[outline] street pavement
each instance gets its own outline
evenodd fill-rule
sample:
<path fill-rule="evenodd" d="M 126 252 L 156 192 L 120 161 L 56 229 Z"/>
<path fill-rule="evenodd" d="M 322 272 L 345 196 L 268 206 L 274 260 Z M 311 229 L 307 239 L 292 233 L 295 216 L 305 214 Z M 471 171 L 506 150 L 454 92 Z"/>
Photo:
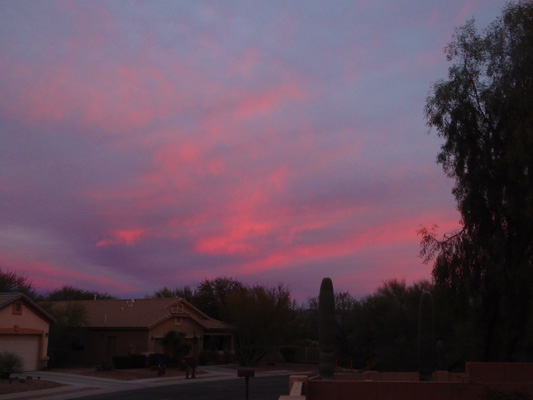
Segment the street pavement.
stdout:
<path fill-rule="evenodd" d="M 43 379 L 65 384 L 62 387 L 33 391 L 0 395 L 0 400 L 29 400 L 33 399 L 46 400 L 62 400 L 87 398 L 92 400 L 109 399 L 126 399 L 130 400 L 153 399 L 201 399 L 211 400 L 244 399 L 245 389 L 245 378 L 237 378 L 237 370 L 215 366 L 210 366 L 201 368 L 205 373 L 192 380 L 187 380 L 183 377 L 157 378 L 125 381 L 46 371 L 39 371 L 31 374 Z M 249 390 L 250 400 L 277 400 L 280 395 L 288 393 L 288 375 L 301 374 L 286 370 L 278 371 L 256 371 L 256 378 L 250 378 Z"/>
<path fill-rule="evenodd" d="M 124 391 L 80 398 L 77 400 L 143 400 L 147 399 L 154 400 L 245 400 L 245 383 L 244 378 L 230 378 L 232 379 L 206 381 L 199 379 L 188 384 L 169 385 L 157 387 L 144 388 L 132 391 Z M 249 400 L 278 400 L 281 394 L 288 394 L 288 375 L 251 378 L 249 384 Z"/>

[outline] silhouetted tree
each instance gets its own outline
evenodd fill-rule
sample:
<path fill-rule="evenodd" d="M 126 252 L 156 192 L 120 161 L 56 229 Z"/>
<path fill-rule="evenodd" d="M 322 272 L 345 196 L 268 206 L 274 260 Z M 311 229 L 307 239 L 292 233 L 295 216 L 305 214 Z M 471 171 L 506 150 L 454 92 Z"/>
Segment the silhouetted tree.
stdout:
<path fill-rule="evenodd" d="M 154 292 L 153 296 L 147 296 L 153 298 L 180 298 L 194 304 L 195 302 L 195 291 L 188 286 L 184 286 L 183 288 L 178 288 L 172 289 L 165 287 Z"/>
<path fill-rule="evenodd" d="M 24 293 L 30 297 L 35 298 L 35 291 L 33 287 L 31 282 L 27 276 L 10 271 L 3 271 L 0 267 L 0 292 L 13 292 Z"/>
<path fill-rule="evenodd" d="M 56 323 L 50 325 L 48 352 L 50 359 L 50 366 L 60 366 L 68 361 L 69 354 L 73 351 L 79 350 L 83 350 L 84 346 L 84 339 L 83 339 L 85 328 L 87 324 L 87 312 L 84 306 L 70 302 L 52 305 L 52 303 L 44 301 L 39 304 L 56 319 Z"/>
<path fill-rule="evenodd" d="M 175 364 L 188 354 L 191 348 L 190 344 L 184 342 L 185 334 L 182 332 L 178 332 L 171 330 L 166 333 L 161 340 L 161 343 L 168 361 Z"/>
<path fill-rule="evenodd" d="M 226 300 L 229 294 L 241 291 L 245 286 L 240 282 L 231 278 L 223 277 L 218 277 L 217 279 L 211 280 L 206 279 L 198 285 L 195 294 L 193 304 L 212 318 L 218 319 L 222 319 L 222 310 L 224 310 L 226 306 Z"/>
<path fill-rule="evenodd" d="M 115 299 L 115 297 L 109 294 L 96 291 L 91 291 L 77 288 L 70 286 L 66 285 L 54 290 L 49 293 L 42 296 L 40 300 L 49 301 L 60 301 L 83 300 L 104 299 Z"/>
<path fill-rule="evenodd" d="M 292 339 L 292 323 L 295 313 L 296 305 L 291 299 L 289 290 L 282 285 L 272 288 L 267 288 L 262 286 L 244 287 L 240 290 L 229 293 L 226 298 L 223 313 L 224 320 L 236 326 L 237 330 L 236 339 L 238 357 L 241 364 L 252 366 L 264 357 L 268 346 L 277 346 L 289 343 Z"/>
<path fill-rule="evenodd" d="M 523 358 L 520 352 L 526 344 L 527 327 L 530 319 L 533 277 L 532 261 L 533 257 L 533 115 L 533 2 L 520 1 L 506 6 L 502 15 L 482 34 L 478 33 L 472 20 L 456 30 L 453 40 L 446 49 L 447 57 L 453 64 L 449 69 L 448 79 L 439 81 L 434 85 L 432 95 L 428 98 L 425 111 L 428 124 L 445 140 L 437 159 L 448 176 L 455 179 L 454 194 L 462 217 L 460 229 L 439 239 L 433 230 L 422 229 L 422 254 L 428 262 L 433 261 L 433 274 L 437 284 L 450 289 L 454 295 L 463 299 L 463 305 L 477 308 L 477 335 L 481 343 L 480 358 L 484 360 L 511 360 Z"/>

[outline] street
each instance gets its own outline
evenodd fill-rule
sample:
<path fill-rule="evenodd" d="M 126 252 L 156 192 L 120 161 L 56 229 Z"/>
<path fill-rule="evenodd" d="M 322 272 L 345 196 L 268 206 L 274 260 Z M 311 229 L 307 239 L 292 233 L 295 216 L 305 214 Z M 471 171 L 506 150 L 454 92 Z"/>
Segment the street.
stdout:
<path fill-rule="evenodd" d="M 215 381 L 202 381 L 201 379 L 185 384 L 138 389 L 93 396 L 80 397 L 77 399 L 94 400 L 143 400 L 147 399 L 154 400 L 245 400 L 245 382 L 244 378 L 236 378 L 234 379 Z M 288 394 L 288 385 L 289 375 L 280 376 L 251 378 L 249 385 L 249 400 L 277 400 L 280 395 Z"/>

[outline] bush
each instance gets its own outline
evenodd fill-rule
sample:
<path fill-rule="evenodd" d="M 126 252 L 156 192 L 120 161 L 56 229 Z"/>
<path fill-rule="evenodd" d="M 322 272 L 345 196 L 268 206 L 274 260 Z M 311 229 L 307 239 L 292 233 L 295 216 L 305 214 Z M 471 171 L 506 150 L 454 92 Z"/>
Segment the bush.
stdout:
<path fill-rule="evenodd" d="M 110 371 L 114 369 L 114 366 L 112 362 L 110 361 L 103 361 L 97 366 L 97 370 L 100 371 Z"/>
<path fill-rule="evenodd" d="M 113 364 L 116 369 L 127 369 L 131 368 L 131 361 L 130 356 L 114 356 L 113 359 Z"/>
<path fill-rule="evenodd" d="M 129 355 L 127 356 L 113 356 L 113 364 L 116 369 L 144 368 L 146 367 L 146 355 Z"/>
<path fill-rule="evenodd" d="M 147 365 L 147 357 L 144 355 L 131 355 L 131 368 L 145 368 Z"/>
<path fill-rule="evenodd" d="M 296 361 L 296 348 L 293 346 L 283 346 L 281 347 L 280 348 L 280 352 L 282 355 L 285 361 L 290 363 Z"/>
<path fill-rule="evenodd" d="M 162 363 L 165 363 L 165 355 L 161 353 L 153 353 L 148 355 L 148 366 L 150 367 L 154 366 L 158 366 Z"/>
<path fill-rule="evenodd" d="M 0 376 L 4 378 L 9 378 L 10 374 L 22 371 L 23 365 L 22 360 L 20 356 L 14 353 L 6 352 L 2 352 L 0 355 Z"/>
<path fill-rule="evenodd" d="M 184 341 L 185 333 L 181 332 L 177 332 L 172 329 L 165 334 L 161 340 L 164 350 L 168 366 L 169 365 L 178 365 L 178 362 L 189 353 L 191 346 Z"/>

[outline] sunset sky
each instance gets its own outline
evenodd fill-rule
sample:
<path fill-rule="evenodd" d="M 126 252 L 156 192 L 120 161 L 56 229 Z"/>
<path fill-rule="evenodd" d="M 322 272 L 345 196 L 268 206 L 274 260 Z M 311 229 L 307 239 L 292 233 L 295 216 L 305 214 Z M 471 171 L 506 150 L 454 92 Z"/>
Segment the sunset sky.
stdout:
<path fill-rule="evenodd" d="M 425 126 L 423 108 L 433 82 L 446 77 L 448 65 L 443 49 L 451 39 L 455 28 L 473 16 L 482 29 L 499 15 L 505 1 L 459 0 L 437 1 L 347 1 L 297 0 L 275 1 L 4 1 L 0 5 L 0 269 L 26 274 L 39 292 L 67 285 L 106 292 L 121 297 L 142 297 L 164 286 L 179 287 L 226 275 L 248 284 L 287 285 L 298 302 L 317 295 L 322 277 L 331 276 L 336 291 L 348 291 L 357 298 L 371 293 L 386 280 L 396 278 L 409 282 L 430 277 L 431 268 L 420 260 L 418 228 L 437 224 L 441 233 L 457 228 L 460 219 L 451 190 L 453 183 L 435 162 L 442 141 Z"/>

